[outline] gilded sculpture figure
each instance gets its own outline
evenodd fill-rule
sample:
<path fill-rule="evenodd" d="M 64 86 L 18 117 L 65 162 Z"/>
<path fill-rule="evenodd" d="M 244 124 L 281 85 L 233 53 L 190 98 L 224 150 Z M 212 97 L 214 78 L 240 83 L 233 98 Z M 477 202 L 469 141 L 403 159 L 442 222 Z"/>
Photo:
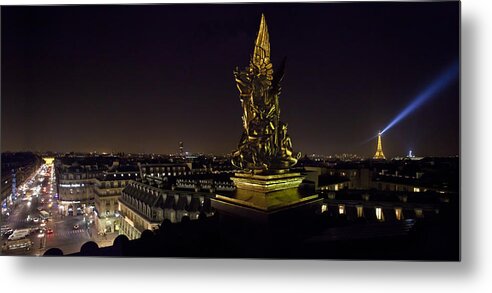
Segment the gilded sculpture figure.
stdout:
<path fill-rule="evenodd" d="M 240 99 L 243 112 L 242 120 L 244 130 L 237 149 L 233 154 L 232 163 L 237 167 L 246 171 L 267 173 L 283 172 L 296 164 L 300 154 L 294 154 L 291 140 L 287 133 L 287 125 L 280 120 L 279 96 L 281 91 L 280 84 L 284 74 L 285 58 L 279 69 L 274 72 L 270 57 L 270 45 L 268 31 L 264 15 L 262 15 L 260 26 L 252 58 L 248 67 L 243 70 L 235 69 L 234 75 L 240 95 Z"/>

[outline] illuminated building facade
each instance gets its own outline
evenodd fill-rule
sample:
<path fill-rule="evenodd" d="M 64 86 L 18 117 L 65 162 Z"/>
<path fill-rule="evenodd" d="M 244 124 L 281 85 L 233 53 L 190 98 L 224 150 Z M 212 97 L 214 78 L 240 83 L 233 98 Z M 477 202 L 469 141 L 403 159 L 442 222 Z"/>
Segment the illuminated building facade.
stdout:
<path fill-rule="evenodd" d="M 440 210 L 443 204 L 446 204 L 452 194 L 443 195 L 436 192 L 430 192 L 426 194 L 418 193 L 399 192 L 371 191 L 362 191 L 348 190 L 340 192 L 332 192 L 328 193 L 325 199 L 323 209 L 330 217 L 342 217 L 349 221 L 355 221 L 360 220 L 378 222 L 391 222 L 412 219 L 432 218 L 438 216 Z"/>
<path fill-rule="evenodd" d="M 124 187 L 131 181 L 136 180 L 140 177 L 139 170 L 136 165 L 128 165 L 126 166 L 117 166 L 106 172 L 101 176 L 95 179 L 94 185 L 95 203 L 95 208 L 94 212 L 97 218 L 96 226 L 99 232 L 104 233 L 109 233 L 118 231 L 120 228 L 120 218 L 118 212 L 118 200 Z"/>
<path fill-rule="evenodd" d="M 7 197 L 11 196 L 13 190 L 14 176 L 12 175 L 15 173 L 15 185 L 18 186 L 22 185 L 31 175 L 35 173 L 42 163 L 42 159 L 38 156 L 32 153 L 2 153 L 1 188 L 1 201 L 5 200 Z M 12 170 L 16 171 L 13 173 Z"/>
<path fill-rule="evenodd" d="M 82 214 L 84 208 L 93 205 L 95 196 L 93 185 L 95 184 L 96 177 L 101 176 L 105 170 L 95 166 L 87 166 L 73 165 L 60 171 L 60 175 L 56 177 L 57 179 L 57 186 L 60 205 L 60 212 L 66 215 L 73 215 Z"/>
<path fill-rule="evenodd" d="M 368 166 L 363 164 L 346 162 L 340 162 L 334 166 L 321 166 L 317 164 L 313 164 L 313 166 L 305 165 L 303 173 L 306 173 L 306 180 L 310 181 L 313 184 L 316 191 L 347 189 L 368 189 L 372 188 L 372 173 Z"/>
<path fill-rule="evenodd" d="M 80 156 L 72 157 L 68 156 L 56 158 L 55 163 L 58 198 L 59 200 L 60 214 L 76 216 L 77 214 L 92 213 L 91 207 L 94 207 L 95 194 L 94 187 L 97 178 L 101 176 L 113 166 L 117 164 L 117 158 L 109 157 L 88 157 Z"/>
<path fill-rule="evenodd" d="M 176 190 L 168 190 L 158 187 L 158 184 L 151 184 L 146 179 L 141 182 L 132 181 L 122 190 L 122 195 L 119 199 L 119 213 L 121 217 L 121 228 L 119 233 L 125 235 L 130 239 L 135 239 L 140 237 L 141 233 L 145 230 L 155 230 L 165 220 L 174 223 L 181 222 L 183 217 L 187 217 L 191 220 L 196 220 L 202 212 L 206 216 L 214 215 L 210 205 L 210 198 L 215 194 L 208 192 L 203 192 Z"/>
<path fill-rule="evenodd" d="M 190 167 L 185 163 L 140 163 L 138 164 L 142 179 L 148 176 L 153 177 L 168 177 L 172 176 L 173 177 L 177 176 L 190 175 L 191 171 Z"/>
<path fill-rule="evenodd" d="M 229 175 L 225 173 L 223 174 L 212 174 L 202 174 L 187 176 L 176 178 L 176 181 L 172 189 L 192 190 L 198 192 L 198 191 L 207 192 L 231 192 L 236 189 L 234 184 Z"/>

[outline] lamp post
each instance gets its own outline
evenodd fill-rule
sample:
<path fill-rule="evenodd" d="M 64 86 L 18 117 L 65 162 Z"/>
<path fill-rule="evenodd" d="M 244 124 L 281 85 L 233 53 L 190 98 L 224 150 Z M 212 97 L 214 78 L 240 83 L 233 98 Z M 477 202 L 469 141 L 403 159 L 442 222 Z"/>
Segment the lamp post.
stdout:
<path fill-rule="evenodd" d="M 41 250 L 42 249 L 46 246 L 46 234 L 44 233 L 40 234 L 38 234 L 38 238 L 40 238 L 40 245 L 39 249 Z"/>
<path fill-rule="evenodd" d="M 86 219 L 86 214 L 84 214 L 84 218 L 83 219 L 86 230 L 88 233 L 90 238 L 92 238 L 92 232 L 90 228 L 91 228 L 90 223 L 90 221 L 87 217 Z"/>

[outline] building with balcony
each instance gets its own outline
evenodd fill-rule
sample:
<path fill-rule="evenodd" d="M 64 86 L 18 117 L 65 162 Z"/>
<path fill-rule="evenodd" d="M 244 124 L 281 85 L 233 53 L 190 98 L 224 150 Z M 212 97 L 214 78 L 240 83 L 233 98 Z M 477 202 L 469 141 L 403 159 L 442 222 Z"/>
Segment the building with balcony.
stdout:
<path fill-rule="evenodd" d="M 172 188 L 179 190 L 192 190 L 198 192 L 198 191 L 215 193 L 213 192 L 233 192 L 236 188 L 233 182 L 230 178 L 231 174 L 221 173 L 223 174 L 217 174 L 210 173 L 206 174 L 202 174 L 187 176 L 177 177 L 175 183 Z"/>
<path fill-rule="evenodd" d="M 143 162 L 138 164 L 139 170 L 142 178 L 149 176 L 152 177 L 173 177 L 187 175 L 191 175 L 191 170 L 189 166 L 185 163 L 174 163 L 170 162 L 158 163 L 149 163 Z"/>
<path fill-rule="evenodd" d="M 94 212 L 96 216 L 96 224 L 97 230 L 101 233 L 110 233 L 119 231 L 120 227 L 120 219 L 118 211 L 118 201 L 122 191 L 130 181 L 136 180 L 140 178 L 140 174 L 138 166 L 134 165 L 118 165 L 120 164 L 114 166 L 95 179 L 93 184 L 95 199 L 95 207 Z"/>
<path fill-rule="evenodd" d="M 412 219 L 434 218 L 438 215 L 442 206 L 447 204 L 453 195 L 449 194 L 444 195 L 436 192 L 417 193 L 397 192 L 389 192 L 373 190 L 368 191 L 354 190 L 345 190 L 337 192 L 328 192 L 321 195 L 325 198 L 321 211 L 327 213 L 330 217 L 343 218 L 349 221 L 355 221 L 360 220 L 372 222 L 391 222 Z"/>
<path fill-rule="evenodd" d="M 85 212 L 89 213 L 93 211 L 89 208 L 94 206 L 95 195 L 94 186 L 98 177 L 103 176 L 106 171 L 118 161 L 114 158 L 110 157 L 76 157 L 69 156 L 65 157 L 60 157 L 55 159 L 55 166 L 57 189 L 60 210 L 59 212 L 65 215 L 74 215 L 81 214 Z"/>
<path fill-rule="evenodd" d="M 141 233 L 145 230 L 153 230 L 158 229 L 159 225 L 165 220 L 175 223 L 180 222 L 185 217 L 194 220 L 198 219 L 200 214 L 207 216 L 213 215 L 210 204 L 210 198 L 216 195 L 214 193 L 177 190 L 170 190 L 159 188 L 157 184 L 152 184 L 148 181 L 144 179 L 142 182 L 132 181 L 122 190 L 122 195 L 119 199 L 119 214 L 121 217 L 121 228 L 119 233 L 125 235 L 130 239 L 135 239 L 140 237 Z"/>

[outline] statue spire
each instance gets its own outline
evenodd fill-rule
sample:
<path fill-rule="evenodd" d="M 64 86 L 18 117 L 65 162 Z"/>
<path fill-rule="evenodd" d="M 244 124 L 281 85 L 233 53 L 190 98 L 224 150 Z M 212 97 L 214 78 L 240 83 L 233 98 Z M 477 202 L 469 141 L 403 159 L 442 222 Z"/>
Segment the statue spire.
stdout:
<path fill-rule="evenodd" d="M 280 121 L 280 109 L 279 104 L 280 84 L 283 74 L 283 64 L 274 80 L 273 67 L 270 58 L 270 47 L 269 36 L 265 17 L 262 13 L 261 20 L 252 58 L 248 67 L 241 71 L 236 67 L 234 74 L 237 86 L 240 93 L 240 99 L 243 110 L 242 118 L 244 130 L 237 150 L 233 154 L 232 163 L 241 169 L 256 172 L 283 172 L 296 164 L 301 153 L 294 154 L 292 150 L 292 142 L 287 132 L 287 124 Z"/>
<path fill-rule="evenodd" d="M 262 14 L 260 25 L 256 41 L 254 50 L 253 63 L 258 66 L 264 60 L 268 63 L 270 56 L 270 48 L 269 35 L 267 26 L 264 14 Z"/>

